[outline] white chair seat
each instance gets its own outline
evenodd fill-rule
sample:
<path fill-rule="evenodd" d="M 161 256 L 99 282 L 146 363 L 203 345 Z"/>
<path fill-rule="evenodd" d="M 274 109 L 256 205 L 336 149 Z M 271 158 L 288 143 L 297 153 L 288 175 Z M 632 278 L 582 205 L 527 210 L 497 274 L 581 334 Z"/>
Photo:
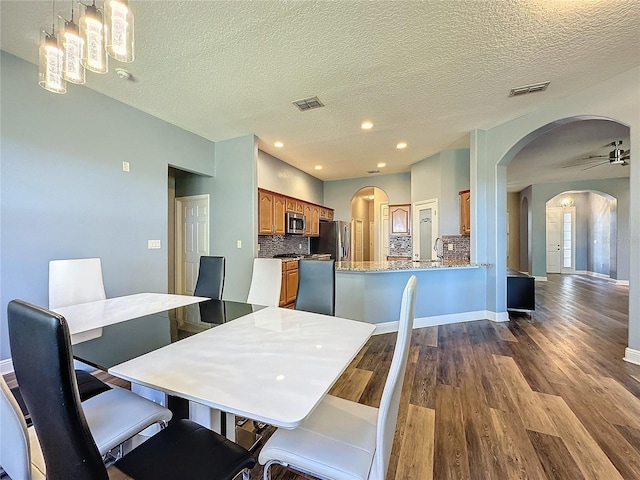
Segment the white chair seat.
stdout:
<path fill-rule="evenodd" d="M 263 464 L 272 459 L 300 467 L 317 476 L 340 480 L 363 480 L 368 478 L 376 447 L 376 424 L 379 409 L 332 396 L 327 395 L 308 419 L 299 427 L 293 430 L 278 429 L 272 436 L 259 455 L 259 461 Z"/>
<path fill-rule="evenodd" d="M 44 480 L 46 477 L 46 468 L 44 459 L 37 435 L 33 426 L 29 426 L 27 430 L 29 439 L 29 445 L 31 468 L 31 480 Z"/>
<path fill-rule="evenodd" d="M 168 422 L 172 417 L 172 411 L 124 389 L 115 387 L 110 390 L 102 393 L 82 402 L 83 411 L 95 442 L 101 455 L 116 447 L 148 427 L 162 421 Z"/>

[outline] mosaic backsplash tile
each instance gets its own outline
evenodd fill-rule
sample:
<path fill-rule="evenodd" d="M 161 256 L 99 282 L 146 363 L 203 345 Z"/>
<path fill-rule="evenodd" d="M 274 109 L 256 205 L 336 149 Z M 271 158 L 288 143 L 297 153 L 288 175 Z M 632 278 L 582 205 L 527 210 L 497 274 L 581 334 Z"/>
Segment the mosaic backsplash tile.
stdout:
<path fill-rule="evenodd" d="M 470 260 L 470 235 L 442 235 L 444 261 L 455 261 L 457 262 Z M 449 243 L 453 245 L 453 250 L 450 251 L 448 247 Z"/>
<path fill-rule="evenodd" d="M 389 239 L 389 256 L 394 256 L 396 257 L 401 256 L 412 257 L 412 237 L 409 235 L 391 235 Z"/>
<path fill-rule="evenodd" d="M 260 246 L 258 253 L 258 258 L 272 258 L 274 255 L 292 253 L 303 255 L 302 254 L 310 254 L 310 237 L 286 235 L 262 235 L 258 237 L 258 242 Z"/>

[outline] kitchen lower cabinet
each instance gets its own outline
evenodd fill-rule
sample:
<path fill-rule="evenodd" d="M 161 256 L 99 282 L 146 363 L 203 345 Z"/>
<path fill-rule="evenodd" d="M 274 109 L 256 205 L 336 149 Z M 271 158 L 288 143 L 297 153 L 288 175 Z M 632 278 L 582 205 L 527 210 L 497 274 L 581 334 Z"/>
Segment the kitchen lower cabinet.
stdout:
<path fill-rule="evenodd" d="M 282 262 L 282 282 L 280 300 L 280 307 L 293 308 L 296 299 L 298 284 L 298 262 L 295 261 Z"/>

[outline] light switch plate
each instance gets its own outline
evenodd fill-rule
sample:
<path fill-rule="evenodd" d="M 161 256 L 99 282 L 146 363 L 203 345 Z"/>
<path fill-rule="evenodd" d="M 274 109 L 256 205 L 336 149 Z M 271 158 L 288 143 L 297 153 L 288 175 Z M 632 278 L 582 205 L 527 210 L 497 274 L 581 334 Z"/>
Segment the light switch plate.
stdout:
<path fill-rule="evenodd" d="M 130 170 L 130 165 L 128 161 L 123 161 L 122 164 L 122 170 L 125 172 L 129 172 Z"/>
<path fill-rule="evenodd" d="M 454 244 L 450 243 L 448 245 L 448 251 L 453 251 L 454 249 Z"/>
<path fill-rule="evenodd" d="M 148 240 L 148 249 L 160 249 L 161 247 L 161 240 Z"/>
<path fill-rule="evenodd" d="M 237 240 L 237 248 L 240 249 L 242 248 L 242 242 L 241 240 Z"/>

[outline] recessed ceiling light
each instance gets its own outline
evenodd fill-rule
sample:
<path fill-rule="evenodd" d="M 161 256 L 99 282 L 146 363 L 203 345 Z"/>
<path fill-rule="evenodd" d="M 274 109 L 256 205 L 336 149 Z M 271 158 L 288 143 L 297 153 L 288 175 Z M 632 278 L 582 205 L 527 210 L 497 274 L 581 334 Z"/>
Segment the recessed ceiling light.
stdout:
<path fill-rule="evenodd" d="M 407 147 L 407 143 L 405 142 L 399 142 L 396 146 L 397 149 L 403 149 Z"/>
<path fill-rule="evenodd" d="M 314 169 L 317 170 L 322 170 L 323 168 L 323 166 L 321 165 L 315 165 Z"/>
<path fill-rule="evenodd" d="M 386 166 L 386 163 L 384 162 L 379 162 L 377 165 L 378 168 L 382 168 Z"/>
<path fill-rule="evenodd" d="M 361 125 L 361 129 L 366 130 L 368 130 L 372 128 L 373 127 L 373 123 L 370 121 L 363 121 Z"/>
<path fill-rule="evenodd" d="M 276 141 L 275 143 L 274 141 L 274 146 L 278 148 L 282 148 L 284 145 L 284 143 L 280 141 Z"/>

